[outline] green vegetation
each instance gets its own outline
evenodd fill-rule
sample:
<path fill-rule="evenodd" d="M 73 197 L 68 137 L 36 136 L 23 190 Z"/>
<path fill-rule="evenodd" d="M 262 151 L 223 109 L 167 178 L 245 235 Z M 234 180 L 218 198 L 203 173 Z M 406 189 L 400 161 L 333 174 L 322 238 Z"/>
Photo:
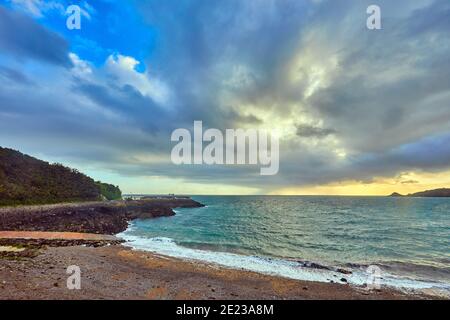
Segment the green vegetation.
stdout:
<path fill-rule="evenodd" d="M 100 191 L 102 196 L 103 196 L 108 200 L 118 200 L 122 199 L 122 193 L 118 186 L 115 186 L 111 184 L 103 183 L 99 181 L 95 182 L 98 187 Z"/>
<path fill-rule="evenodd" d="M 102 193 L 106 199 L 115 198 L 121 193 L 117 186 L 112 188 L 107 185 L 97 183 L 92 179 L 74 169 L 68 168 L 60 164 L 53 164 L 37 159 L 14 150 L 0 147 L 0 206 L 28 205 L 29 204 L 47 204 L 65 202 L 97 201 L 102 199 Z"/>

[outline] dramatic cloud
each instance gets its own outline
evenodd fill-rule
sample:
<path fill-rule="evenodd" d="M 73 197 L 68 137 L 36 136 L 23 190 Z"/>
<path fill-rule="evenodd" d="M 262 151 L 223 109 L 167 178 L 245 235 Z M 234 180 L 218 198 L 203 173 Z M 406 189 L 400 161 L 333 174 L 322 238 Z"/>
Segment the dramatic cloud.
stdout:
<path fill-rule="evenodd" d="M 127 23 L 133 46 L 109 24 L 98 30 L 106 40 L 102 42 L 89 29 L 74 36 L 64 29 L 64 21 L 56 26 L 45 20 L 46 7 L 39 1 L 13 1 L 16 5 L 44 21 L 40 23 L 9 8 L 0 7 L 0 119 L 4 125 L 0 129 L 0 143 L 83 166 L 100 168 L 121 176 L 134 177 L 161 177 L 203 184 L 219 183 L 235 187 L 244 187 L 253 192 L 271 192 L 281 188 L 311 186 L 352 180 L 369 183 L 380 177 L 394 178 L 405 172 L 437 172 L 450 169 L 450 19 L 450 4 L 447 0 L 377 1 L 382 11 L 382 30 L 367 30 L 366 25 L 366 8 L 372 1 L 346 1 L 340 0 L 306 1 L 292 0 L 166 1 L 134 1 L 120 9 L 135 18 Z M 205 127 L 278 129 L 281 133 L 279 175 L 261 178 L 255 166 L 174 166 L 170 161 L 170 133 L 177 128 L 191 128 L 194 120 L 202 120 Z M 109 1 L 99 1 L 94 8 L 85 3 L 84 7 L 109 21 L 121 14 Z M 415 185 L 416 179 L 397 179 L 402 185 Z M 90 23 L 100 23 L 93 14 Z M 149 29 L 143 33 L 141 23 Z M 133 29 L 133 24 L 138 22 L 139 29 Z"/>

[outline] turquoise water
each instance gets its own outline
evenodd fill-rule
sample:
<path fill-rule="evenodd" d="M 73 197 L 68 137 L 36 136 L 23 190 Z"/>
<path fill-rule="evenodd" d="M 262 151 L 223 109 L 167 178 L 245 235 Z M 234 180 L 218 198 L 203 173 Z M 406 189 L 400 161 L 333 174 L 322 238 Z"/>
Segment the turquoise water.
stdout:
<path fill-rule="evenodd" d="M 359 284 L 364 283 L 364 271 L 368 265 L 378 265 L 384 276 L 385 284 L 416 288 L 439 288 L 450 291 L 450 198 L 338 197 L 298 196 L 195 196 L 193 198 L 208 206 L 204 208 L 178 209 L 175 216 L 143 221 L 135 221 L 123 235 L 134 247 L 183 258 L 204 260 L 209 262 L 307 280 L 330 281 L 342 275 L 334 273 L 337 267 L 343 267 L 354 272 L 346 280 Z"/>

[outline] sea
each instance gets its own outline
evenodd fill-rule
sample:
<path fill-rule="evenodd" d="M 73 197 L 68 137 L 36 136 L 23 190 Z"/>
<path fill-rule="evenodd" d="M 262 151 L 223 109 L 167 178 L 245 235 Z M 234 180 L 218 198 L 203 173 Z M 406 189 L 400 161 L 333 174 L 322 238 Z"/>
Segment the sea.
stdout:
<path fill-rule="evenodd" d="M 450 298 L 450 198 L 368 197 L 334 196 L 191 196 L 206 206 L 201 208 L 178 208 L 175 216 L 132 221 L 127 230 L 118 235 L 126 240 L 126 244 L 136 249 L 149 251 L 159 254 L 183 259 L 200 261 L 229 268 L 247 270 L 294 279 L 355 285 L 367 288 L 394 287 L 403 291 L 422 292 Z"/>

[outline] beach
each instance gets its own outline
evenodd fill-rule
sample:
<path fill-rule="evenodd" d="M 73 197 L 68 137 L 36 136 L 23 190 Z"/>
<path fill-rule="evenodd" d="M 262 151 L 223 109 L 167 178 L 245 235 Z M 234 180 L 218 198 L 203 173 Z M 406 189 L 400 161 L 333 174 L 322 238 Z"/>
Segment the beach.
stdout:
<path fill-rule="evenodd" d="M 175 299 L 184 300 L 199 299 L 203 300 L 270 299 L 428 299 L 426 295 L 415 295 L 384 288 L 370 291 L 363 288 L 340 284 L 300 281 L 240 270 L 236 270 L 219 267 L 214 265 L 176 259 L 141 251 L 135 251 L 121 245 L 97 247 L 80 246 L 58 247 L 48 247 L 32 258 L 0 259 L 0 299 L 154 299 Z M 81 271 L 81 290 L 69 290 L 66 285 L 67 277 L 66 268 L 71 265 L 78 265 Z"/>
<path fill-rule="evenodd" d="M 214 257 L 232 258 L 233 264 L 227 266 L 224 260 L 204 260 L 188 256 L 177 256 L 147 249 L 141 250 L 120 237 L 131 230 L 134 222 L 154 222 L 155 227 L 162 223 L 177 223 L 172 217 L 180 210 L 188 210 L 178 214 L 179 218 L 195 216 L 195 210 L 203 210 L 203 203 L 187 198 L 175 199 L 153 199 L 142 201 L 121 201 L 67 204 L 10 208 L 1 208 L 0 253 L 0 299 L 203 299 L 421 299 L 439 299 L 433 292 L 405 290 L 386 286 L 371 290 L 365 285 L 355 285 L 352 281 L 352 272 L 345 269 L 326 269 L 323 265 L 294 262 L 300 275 L 309 274 L 320 274 L 330 278 L 323 281 L 293 278 L 281 273 L 259 272 L 244 265 L 249 257 L 227 253 L 200 251 L 177 246 L 171 242 L 157 240 L 156 245 L 165 245 L 185 253 L 205 254 Z M 72 274 L 66 272 L 69 266 L 79 266 L 81 290 L 69 290 L 66 282 Z M 274 264 L 275 260 L 262 260 L 264 267 Z M 245 260 L 242 265 L 236 265 L 236 258 Z M 195 225 L 190 225 L 191 230 L 195 230 Z"/>

